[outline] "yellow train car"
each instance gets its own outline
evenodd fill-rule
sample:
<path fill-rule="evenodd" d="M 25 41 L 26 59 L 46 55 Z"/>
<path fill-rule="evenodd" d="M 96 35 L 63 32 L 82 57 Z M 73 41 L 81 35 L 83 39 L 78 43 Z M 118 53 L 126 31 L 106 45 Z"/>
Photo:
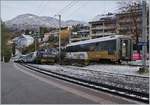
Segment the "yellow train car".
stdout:
<path fill-rule="evenodd" d="M 79 62 L 82 61 L 87 62 L 96 61 L 109 60 L 113 62 L 120 62 L 122 60 L 131 60 L 132 50 L 132 41 L 130 37 L 129 36 L 121 35 L 112 35 L 114 36 L 99 37 L 101 38 L 92 39 L 83 41 L 75 42 L 68 44 L 65 49 L 66 54 L 64 59 L 71 61 L 75 61 Z"/>

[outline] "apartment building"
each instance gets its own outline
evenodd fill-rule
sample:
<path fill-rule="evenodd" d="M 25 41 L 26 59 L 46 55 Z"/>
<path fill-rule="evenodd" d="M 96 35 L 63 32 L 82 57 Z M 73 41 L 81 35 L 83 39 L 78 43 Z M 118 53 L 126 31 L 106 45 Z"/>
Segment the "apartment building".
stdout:
<path fill-rule="evenodd" d="M 82 24 L 78 24 L 80 25 L 76 25 L 75 27 L 72 27 L 72 33 L 70 38 L 70 42 L 74 42 L 84 40 L 90 39 L 90 29 L 89 25 Z"/>
<path fill-rule="evenodd" d="M 141 11 L 137 11 L 135 12 L 124 12 L 116 14 L 117 26 L 117 33 L 125 35 L 130 35 L 135 41 L 135 34 L 139 34 L 138 35 L 140 38 L 142 34 L 142 13 Z"/>
<path fill-rule="evenodd" d="M 111 13 L 107 13 L 109 14 L 102 15 L 98 15 L 95 17 L 89 22 L 90 26 L 90 37 L 93 38 L 101 37 L 115 34 L 116 32 L 116 27 L 117 29 L 116 22 L 116 15 Z"/>
<path fill-rule="evenodd" d="M 129 35 L 133 38 L 134 42 L 136 40 L 136 36 L 137 34 L 139 38 L 139 42 L 141 40 L 142 36 L 142 11 L 143 10 L 140 9 L 136 10 L 132 12 L 131 11 L 119 13 L 117 14 L 116 15 L 117 24 L 116 22 L 117 26 L 117 33 L 125 35 Z M 147 18 L 147 38 L 149 34 L 149 18 Z M 147 15 L 149 15 L 148 13 Z"/>

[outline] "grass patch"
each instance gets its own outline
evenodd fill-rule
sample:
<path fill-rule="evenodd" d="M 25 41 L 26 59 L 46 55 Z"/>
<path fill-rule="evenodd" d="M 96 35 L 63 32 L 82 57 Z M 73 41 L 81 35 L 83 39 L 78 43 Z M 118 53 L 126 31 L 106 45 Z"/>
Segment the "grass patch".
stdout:
<path fill-rule="evenodd" d="M 140 74 L 144 74 L 149 73 L 149 67 L 141 67 L 140 69 L 139 67 L 138 73 Z"/>

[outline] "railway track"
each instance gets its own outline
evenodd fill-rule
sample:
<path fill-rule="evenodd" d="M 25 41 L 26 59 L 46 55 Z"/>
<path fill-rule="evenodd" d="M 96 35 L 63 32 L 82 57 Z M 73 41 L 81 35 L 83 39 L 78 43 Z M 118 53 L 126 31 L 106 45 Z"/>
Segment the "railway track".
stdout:
<path fill-rule="evenodd" d="M 144 76 L 138 75 L 127 74 L 115 73 L 110 72 L 106 71 L 94 71 L 94 72 L 98 72 L 96 73 L 101 72 L 109 74 L 114 74 L 126 76 L 129 76 L 143 78 L 150 78 L 148 76 Z M 64 66 L 62 67 L 73 69 L 80 70 L 84 70 L 88 71 L 93 72 L 93 70 L 93 69 L 84 68 L 80 67 L 68 66 Z M 124 66 L 126 66 L 125 64 Z"/>
<path fill-rule="evenodd" d="M 43 74 L 57 78 L 63 80 L 74 83 L 80 85 L 90 88 L 103 91 L 113 94 L 121 96 L 126 98 L 131 99 L 138 101 L 143 102 L 148 104 L 149 102 L 149 94 L 141 92 L 137 92 L 132 90 L 125 89 L 112 86 L 100 83 L 93 82 L 83 79 L 74 77 L 67 75 L 62 74 L 52 71 L 47 70 L 30 65 L 21 63 L 19 63 L 23 66 L 29 68 L 29 69 Z"/>

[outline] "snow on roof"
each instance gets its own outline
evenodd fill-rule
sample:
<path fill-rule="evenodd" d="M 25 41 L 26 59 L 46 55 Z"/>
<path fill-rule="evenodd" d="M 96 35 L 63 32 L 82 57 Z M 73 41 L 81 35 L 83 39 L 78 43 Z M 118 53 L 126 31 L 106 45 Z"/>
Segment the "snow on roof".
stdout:
<path fill-rule="evenodd" d="M 34 38 L 29 35 L 23 35 L 25 34 L 21 35 L 17 37 L 16 37 L 12 40 L 15 40 L 13 41 L 18 40 L 23 38 L 28 39 L 32 39 Z"/>
<path fill-rule="evenodd" d="M 34 40 L 33 37 L 32 37 L 29 35 L 22 35 L 13 39 L 17 45 L 19 47 L 28 46 L 33 43 Z"/>
<path fill-rule="evenodd" d="M 29 35 L 22 35 L 24 38 L 28 39 L 32 39 L 34 38 Z"/>
<path fill-rule="evenodd" d="M 81 44 L 85 44 L 97 42 L 102 41 L 111 40 L 119 38 L 129 38 L 129 36 L 121 35 L 113 35 L 109 36 L 103 37 L 92 39 L 86 40 L 84 41 L 74 42 L 67 45 L 68 46 L 73 46 Z"/>

